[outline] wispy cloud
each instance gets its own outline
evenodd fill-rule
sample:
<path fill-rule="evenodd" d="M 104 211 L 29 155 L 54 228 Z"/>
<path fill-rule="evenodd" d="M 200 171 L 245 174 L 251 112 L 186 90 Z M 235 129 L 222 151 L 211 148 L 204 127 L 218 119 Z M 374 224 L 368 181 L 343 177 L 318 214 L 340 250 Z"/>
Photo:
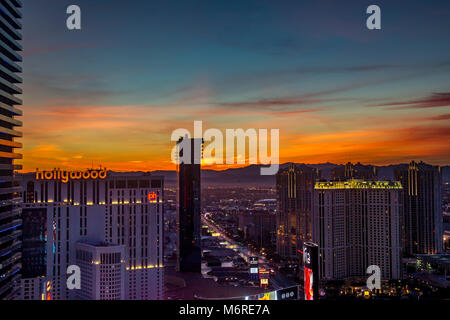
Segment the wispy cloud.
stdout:
<path fill-rule="evenodd" d="M 383 107 L 389 107 L 388 109 L 394 110 L 413 109 L 426 109 L 431 108 L 446 107 L 450 106 L 450 92 L 446 92 L 442 93 L 433 93 L 425 98 L 421 98 L 409 100 L 401 101 L 393 101 L 380 104 L 375 104 L 370 106 Z"/>
<path fill-rule="evenodd" d="M 449 120 L 450 118 L 450 114 L 443 114 L 438 116 L 427 118 L 430 120 L 440 121 L 441 120 Z"/>

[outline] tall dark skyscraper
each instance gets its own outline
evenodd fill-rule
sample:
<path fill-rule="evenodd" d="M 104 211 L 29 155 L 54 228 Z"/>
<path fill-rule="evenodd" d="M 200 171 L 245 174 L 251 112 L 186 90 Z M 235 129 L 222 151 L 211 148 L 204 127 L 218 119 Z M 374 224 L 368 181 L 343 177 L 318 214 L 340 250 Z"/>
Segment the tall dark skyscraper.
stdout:
<path fill-rule="evenodd" d="M 314 184 L 320 175 L 319 170 L 301 165 L 290 165 L 289 167 L 279 171 L 276 178 L 277 184 L 278 209 L 277 218 L 277 253 L 284 258 L 298 260 L 299 252 L 303 250 L 303 243 L 311 240 L 312 235 L 311 222 L 312 204 Z"/>
<path fill-rule="evenodd" d="M 17 294 L 20 287 L 21 255 L 21 229 L 22 225 L 19 193 L 21 189 L 15 178 L 15 171 L 22 167 L 14 164 L 14 159 L 21 159 L 21 155 L 14 152 L 14 148 L 19 148 L 23 145 L 13 139 L 22 136 L 21 132 L 15 130 L 14 128 L 23 124 L 14 117 L 22 115 L 22 111 L 14 106 L 23 104 L 21 100 L 14 95 L 23 93 L 16 84 L 23 81 L 16 73 L 20 73 L 22 69 L 19 65 L 22 59 L 18 52 L 22 51 L 22 47 L 19 43 L 23 36 L 18 32 L 22 27 L 19 21 L 22 15 L 19 10 L 22 6 L 21 0 L 0 0 L 0 129 L 0 253 L 0 299 L 13 299 Z"/>
<path fill-rule="evenodd" d="M 403 186 L 404 205 L 403 220 L 404 227 L 403 234 L 403 238 L 404 254 L 408 256 L 416 254 L 432 254 L 441 253 L 443 249 L 443 221 L 441 199 L 441 173 L 439 167 L 426 164 L 422 162 L 418 163 L 413 161 L 407 166 L 400 168 L 395 171 L 395 180 L 400 181 Z"/>
<path fill-rule="evenodd" d="M 201 205 L 201 166 L 202 148 L 203 144 L 202 139 L 194 139 L 184 138 L 179 140 L 177 145 L 180 158 L 178 166 L 178 207 L 177 218 L 178 262 L 177 269 L 181 272 L 201 272 L 201 219 L 200 215 Z"/>

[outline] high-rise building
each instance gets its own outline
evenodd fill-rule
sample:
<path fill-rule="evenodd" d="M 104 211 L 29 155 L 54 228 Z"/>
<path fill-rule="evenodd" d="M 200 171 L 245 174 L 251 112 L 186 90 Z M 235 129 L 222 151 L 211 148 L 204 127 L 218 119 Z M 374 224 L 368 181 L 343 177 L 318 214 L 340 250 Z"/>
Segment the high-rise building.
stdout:
<path fill-rule="evenodd" d="M 403 236 L 404 254 L 407 256 L 418 254 L 434 254 L 441 253 L 443 249 L 443 221 L 441 197 L 441 173 L 439 167 L 426 164 L 422 162 L 418 163 L 413 161 L 409 164 L 395 170 L 395 179 L 401 182 L 404 188 L 403 196 L 404 208 L 403 213 L 404 227 Z"/>
<path fill-rule="evenodd" d="M 31 278 L 46 276 L 47 261 L 46 263 L 47 253 L 47 210 L 44 208 L 24 208 L 22 211 L 23 228 L 22 245 L 22 278 Z"/>
<path fill-rule="evenodd" d="M 401 231 L 400 227 L 402 199 L 401 195 L 402 187 L 399 182 L 365 181 L 359 180 L 320 182 L 315 183 L 313 222 L 313 241 L 319 245 L 319 275 L 322 280 L 340 280 L 351 277 L 366 277 L 367 266 L 374 265 L 380 266 L 382 279 L 401 279 Z"/>
<path fill-rule="evenodd" d="M 177 177 L 178 190 L 177 201 L 178 208 L 177 217 L 177 247 L 178 253 L 177 270 L 181 272 L 201 272 L 201 218 L 200 214 L 201 206 L 201 163 L 203 142 L 202 139 L 196 139 L 182 138 L 177 143 L 179 159 L 177 169 L 178 172 Z"/>
<path fill-rule="evenodd" d="M 238 228 L 243 234 L 244 241 L 254 243 L 257 247 L 262 248 L 267 248 L 272 246 L 275 238 L 276 230 L 276 215 L 272 212 L 265 211 L 261 210 L 252 210 L 250 211 L 240 211 L 238 217 Z"/>
<path fill-rule="evenodd" d="M 442 195 L 443 203 L 447 205 L 448 206 L 450 206 L 450 183 L 448 182 L 446 182 L 442 184 Z"/>
<path fill-rule="evenodd" d="M 22 72 L 21 64 L 22 58 L 18 52 L 22 51 L 22 47 L 19 41 L 23 38 L 19 31 L 22 27 L 20 20 L 22 16 L 20 9 L 22 5 L 21 0 L 1 0 L 0 5 L 0 124 L 1 129 L 0 136 L 0 300 L 16 298 L 20 287 L 21 254 L 20 249 L 21 245 L 20 236 L 21 238 L 20 199 L 19 194 L 20 186 L 15 176 L 15 170 L 20 170 L 21 166 L 13 164 L 15 159 L 19 159 L 23 157 L 14 151 L 15 147 L 20 149 L 23 145 L 14 139 L 23 134 L 14 128 L 23 125 L 16 117 L 22 115 L 22 111 L 15 107 L 22 104 L 22 100 L 14 96 L 23 92 L 16 84 L 22 83 L 22 79 L 16 74 Z"/>
<path fill-rule="evenodd" d="M 46 282 L 47 266 L 47 212 L 46 208 L 24 208 L 22 211 L 22 218 L 23 222 L 22 233 L 22 275 L 20 297 L 21 300 L 38 300 L 42 299 L 42 293 L 45 297 L 44 287 Z"/>
<path fill-rule="evenodd" d="M 276 177 L 278 210 L 277 215 L 277 252 L 281 257 L 298 261 L 299 251 L 303 251 L 303 243 L 311 240 L 312 233 L 311 226 L 311 219 L 313 192 L 313 188 L 316 181 L 320 176 L 320 172 L 316 169 L 301 165 L 290 165 L 289 167 L 279 171 Z"/>
<path fill-rule="evenodd" d="M 163 189 L 164 191 L 163 178 L 145 173 L 115 173 L 104 170 L 68 171 L 57 170 L 24 174 L 21 180 L 25 191 L 23 194 L 25 211 L 31 208 L 44 208 L 47 214 L 47 264 L 46 277 L 50 284 L 51 290 L 45 297 L 56 300 L 74 299 L 79 297 L 76 289 L 70 290 L 66 286 L 68 266 L 77 264 L 76 252 L 78 243 L 107 244 L 116 250 L 114 246 L 123 246 L 125 251 L 121 260 L 125 260 L 125 300 L 151 300 L 163 298 Z M 106 272 L 104 276 L 108 276 L 108 268 L 100 270 Z"/>
<path fill-rule="evenodd" d="M 83 275 L 81 279 L 81 289 L 77 291 L 78 298 L 82 300 L 125 300 L 125 266 L 126 262 L 125 251 L 125 246 L 121 245 L 114 245 L 102 243 L 76 243 L 76 264 L 80 267 L 81 275 Z"/>

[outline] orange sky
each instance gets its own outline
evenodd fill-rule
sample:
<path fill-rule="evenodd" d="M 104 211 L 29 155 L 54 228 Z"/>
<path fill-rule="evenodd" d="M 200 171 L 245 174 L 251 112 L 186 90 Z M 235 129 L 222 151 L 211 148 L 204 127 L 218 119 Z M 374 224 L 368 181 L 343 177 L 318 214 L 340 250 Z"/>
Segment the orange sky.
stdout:
<path fill-rule="evenodd" d="M 170 160 L 170 152 L 174 144 L 170 140 L 170 133 L 177 128 L 185 128 L 193 132 L 193 120 L 200 118 L 197 111 L 187 112 L 185 120 L 175 120 L 171 118 L 177 111 L 177 107 L 163 106 L 147 112 L 146 108 L 133 106 L 76 108 L 71 106 L 46 108 L 42 111 L 36 112 L 26 110 L 24 118 L 24 157 L 22 161 L 25 171 L 31 171 L 37 168 L 81 168 L 102 166 L 115 170 L 146 170 L 175 169 Z M 243 129 L 254 128 L 280 128 L 280 162 L 324 163 L 323 162 L 345 163 L 349 161 L 376 164 L 384 164 L 423 160 L 435 164 L 449 164 L 449 153 L 448 144 L 450 133 L 447 121 L 412 114 L 393 117 L 377 115 L 368 117 L 356 115 L 349 118 L 347 113 L 341 117 L 333 113 L 311 113 L 267 115 L 259 118 L 252 112 L 243 112 L 240 116 L 245 117 L 247 124 Z M 223 114 L 220 123 L 215 119 L 221 111 L 205 116 L 208 120 L 203 122 L 203 130 L 216 127 L 222 130 L 232 128 L 233 118 L 223 121 Z M 223 169 L 229 167 L 225 165 L 217 168 L 213 166 L 208 168 Z"/>

